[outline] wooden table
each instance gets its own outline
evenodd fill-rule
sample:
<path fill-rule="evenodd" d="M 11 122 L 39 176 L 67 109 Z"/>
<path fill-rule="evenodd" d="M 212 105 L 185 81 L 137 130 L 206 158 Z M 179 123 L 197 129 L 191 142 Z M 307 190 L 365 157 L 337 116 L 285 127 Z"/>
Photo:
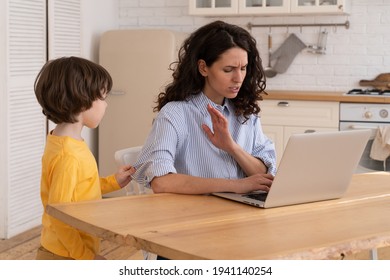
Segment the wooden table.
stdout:
<path fill-rule="evenodd" d="M 380 172 L 354 175 L 349 189 L 346 195 L 340 199 L 268 209 L 261 209 L 212 196 L 199 195 L 157 194 L 104 199 L 97 201 L 49 205 L 47 209 L 48 213 L 70 225 L 100 237 L 149 251 L 171 259 L 295 259 L 338 259 L 342 256 L 373 248 L 390 246 L 390 173 Z"/>

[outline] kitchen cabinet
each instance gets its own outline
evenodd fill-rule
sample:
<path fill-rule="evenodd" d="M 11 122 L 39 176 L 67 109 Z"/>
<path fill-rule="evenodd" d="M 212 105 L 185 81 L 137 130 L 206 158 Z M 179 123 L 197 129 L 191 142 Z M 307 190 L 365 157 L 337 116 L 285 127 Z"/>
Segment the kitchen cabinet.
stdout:
<path fill-rule="evenodd" d="M 189 0 L 189 15 L 203 15 L 207 16 L 222 15 L 233 15 L 238 14 L 238 0 Z"/>
<path fill-rule="evenodd" d="M 290 9 L 290 1 L 286 0 L 239 0 L 238 11 L 239 15 L 256 15 L 263 14 L 267 15 L 278 14 L 285 14 L 289 13 Z"/>
<path fill-rule="evenodd" d="M 349 12 L 350 0 L 291 0 L 291 4 L 290 9 L 291 13 L 296 14 L 345 14 Z"/>
<path fill-rule="evenodd" d="M 300 101 L 290 100 L 286 101 L 282 100 L 264 100 L 260 102 L 261 112 L 261 120 L 263 131 L 270 139 L 274 141 L 277 157 L 278 166 L 289 138 L 292 134 L 299 133 L 308 133 L 326 131 L 337 131 L 339 122 L 339 102 L 305 101 Z"/>
<path fill-rule="evenodd" d="M 224 15 L 239 15 L 262 14 L 280 14 L 289 12 L 289 1 L 285 0 L 227 0 L 189 0 L 189 15 L 203 15 L 207 16 Z"/>
<path fill-rule="evenodd" d="M 291 15 L 320 14 L 344 14 L 348 13 L 350 0 L 281 0 L 189 0 L 189 14 L 192 15 L 215 16 L 219 16 L 223 15 L 227 16 L 242 15 Z"/>

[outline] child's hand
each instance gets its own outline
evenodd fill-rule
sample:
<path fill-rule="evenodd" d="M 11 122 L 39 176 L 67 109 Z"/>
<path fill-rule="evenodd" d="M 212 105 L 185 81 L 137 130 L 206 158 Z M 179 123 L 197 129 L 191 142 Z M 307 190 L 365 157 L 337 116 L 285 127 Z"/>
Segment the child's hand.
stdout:
<path fill-rule="evenodd" d="M 121 188 L 125 187 L 131 180 L 131 175 L 135 173 L 136 169 L 133 166 L 129 165 L 123 165 L 125 166 L 121 166 L 118 171 L 115 175 L 115 177 L 117 181 Z"/>

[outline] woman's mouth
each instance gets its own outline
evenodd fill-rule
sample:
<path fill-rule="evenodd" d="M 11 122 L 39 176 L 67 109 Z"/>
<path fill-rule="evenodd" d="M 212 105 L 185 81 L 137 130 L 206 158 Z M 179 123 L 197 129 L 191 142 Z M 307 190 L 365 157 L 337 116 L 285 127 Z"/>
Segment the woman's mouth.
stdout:
<path fill-rule="evenodd" d="M 238 93 L 240 89 L 240 87 L 238 86 L 234 86 L 229 88 L 231 92 L 232 91 L 234 93 Z"/>

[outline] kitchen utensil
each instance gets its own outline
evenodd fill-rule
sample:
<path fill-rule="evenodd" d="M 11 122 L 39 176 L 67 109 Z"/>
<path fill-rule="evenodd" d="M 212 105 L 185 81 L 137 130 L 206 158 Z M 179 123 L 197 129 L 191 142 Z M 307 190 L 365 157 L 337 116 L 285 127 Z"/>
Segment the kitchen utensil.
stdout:
<path fill-rule="evenodd" d="M 268 35 L 268 66 L 265 68 L 264 73 L 265 71 L 265 76 L 270 78 L 275 76 L 278 73 L 272 68 L 271 63 L 271 56 L 272 42 L 272 38 L 270 32 Z"/>
<path fill-rule="evenodd" d="M 328 32 L 325 30 L 321 32 L 320 31 L 318 38 L 317 45 L 309 45 L 308 47 L 308 51 L 312 53 L 319 54 L 325 54 L 326 52 L 326 45 Z"/>
<path fill-rule="evenodd" d="M 299 53 L 299 52 L 307 47 L 305 43 L 303 43 L 293 32 L 276 50 L 272 52 L 271 57 L 271 61 L 276 60 L 272 68 L 275 71 L 279 74 L 285 73 L 290 65 L 291 65 L 294 59 Z"/>
<path fill-rule="evenodd" d="M 389 90 L 390 88 L 390 73 L 381 73 L 373 80 L 360 80 L 359 85 L 362 86 L 371 86 L 379 90 Z"/>

